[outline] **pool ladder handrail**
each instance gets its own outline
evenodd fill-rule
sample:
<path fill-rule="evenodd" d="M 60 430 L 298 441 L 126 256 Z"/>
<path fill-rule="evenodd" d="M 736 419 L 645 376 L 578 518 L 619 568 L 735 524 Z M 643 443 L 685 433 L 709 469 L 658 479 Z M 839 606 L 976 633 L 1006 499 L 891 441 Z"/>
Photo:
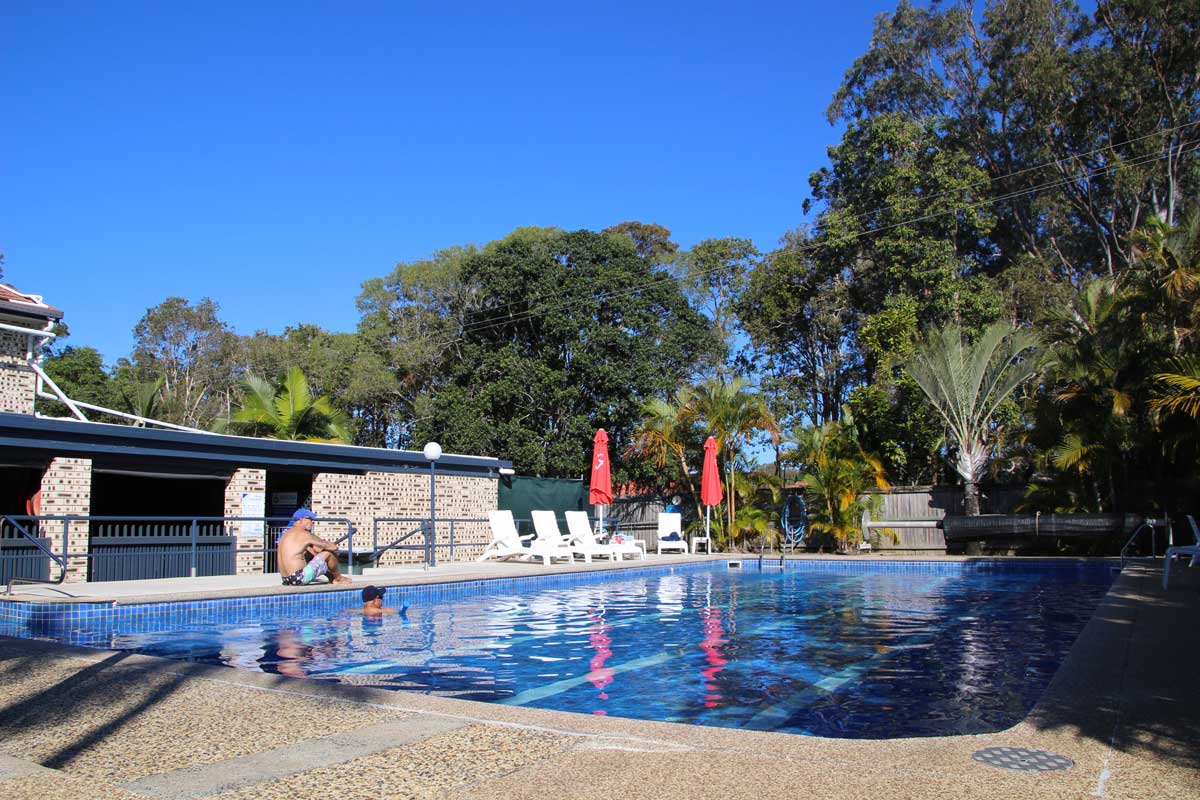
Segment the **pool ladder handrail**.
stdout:
<path fill-rule="evenodd" d="M 0 518 L 7 522 L 40 550 L 45 555 L 59 566 L 59 575 L 57 579 L 46 579 L 17 576 L 11 577 L 7 583 L 5 595 L 10 597 L 13 593 L 13 587 L 17 584 L 46 585 L 56 591 L 68 596 L 73 596 L 63 590 L 52 588 L 64 584 L 67 573 L 67 559 L 65 553 L 61 557 L 55 554 L 35 537 L 11 515 L 3 514 Z M 69 519 L 64 519 L 64 549 L 66 546 Z"/>
<path fill-rule="evenodd" d="M 1168 534 L 1168 543 L 1173 541 L 1172 517 L 1168 514 L 1162 518 L 1144 517 L 1142 522 L 1136 527 L 1121 549 L 1120 554 L 1120 568 L 1123 570 L 1129 560 L 1134 557 L 1127 555 L 1139 535 L 1144 530 L 1149 530 L 1151 534 L 1151 558 L 1157 558 L 1154 530 L 1159 524 L 1165 522 Z"/>
<path fill-rule="evenodd" d="M 377 564 L 380 557 L 391 549 L 413 549 L 412 545 L 401 545 L 407 539 L 419 533 L 424 533 L 426 541 L 422 547 L 425 551 L 425 564 L 429 565 L 429 523 L 424 521 L 416 528 L 404 534 L 389 544 L 379 548 L 377 541 L 379 520 L 375 520 L 373 535 L 375 542 L 369 559 Z"/>

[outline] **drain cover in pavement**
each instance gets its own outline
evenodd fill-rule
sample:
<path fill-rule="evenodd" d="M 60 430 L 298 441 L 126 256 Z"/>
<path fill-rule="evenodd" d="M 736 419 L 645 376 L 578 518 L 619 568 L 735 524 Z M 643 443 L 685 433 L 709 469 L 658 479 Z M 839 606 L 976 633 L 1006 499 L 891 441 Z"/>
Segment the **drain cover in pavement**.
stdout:
<path fill-rule="evenodd" d="M 1047 751 L 1015 747 L 988 747 L 973 752 L 973 760 L 998 768 L 1026 771 L 1049 771 L 1070 769 L 1075 763 L 1070 759 Z"/>

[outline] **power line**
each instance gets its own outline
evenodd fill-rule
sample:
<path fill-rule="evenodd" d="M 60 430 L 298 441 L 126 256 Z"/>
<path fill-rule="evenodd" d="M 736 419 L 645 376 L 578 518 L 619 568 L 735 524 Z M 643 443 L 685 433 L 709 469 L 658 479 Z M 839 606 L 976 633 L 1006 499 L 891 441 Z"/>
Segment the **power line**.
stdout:
<path fill-rule="evenodd" d="M 1117 143 L 1110 144 L 1062 158 L 1057 158 L 973 184 L 958 190 L 949 190 L 922 198 L 928 202 L 959 192 L 981 188 L 1028 173 L 1052 167 L 1059 167 L 1073 160 L 1124 147 L 1152 138 L 1169 134 L 1199 125 L 1200 119 L 1153 132 Z M 1161 154 L 1152 154 L 1073 178 L 1064 178 L 1057 182 L 1014 192 L 977 203 L 959 207 L 955 211 L 1010 200 L 1057 185 L 1064 185 L 1080 177 L 1091 177 L 1121 166 L 1135 166 L 1146 161 L 1166 157 Z M 508 323 L 517 323 L 552 311 L 571 308 L 570 300 L 560 304 L 544 306 L 502 318 L 496 316 L 494 320 L 483 320 L 465 326 L 455 337 L 455 341 L 467 333 L 485 330 Z M 674 280 L 670 275 L 659 279 L 597 296 L 599 302 L 637 292 Z M 862 232 L 851 239 L 864 235 L 927 220 L 948 212 L 938 212 Z M 539 303 L 542 298 L 535 297 L 508 303 L 489 309 L 490 314 L 498 315 L 507 309 Z M 850 217 L 855 220 L 863 220 L 887 211 L 888 207 L 884 206 Z M 724 269 L 723 266 L 697 272 L 701 276 Z M 811 248 L 799 248 L 792 252 L 806 252 Z M 453 340 L 436 346 L 448 346 Z"/>

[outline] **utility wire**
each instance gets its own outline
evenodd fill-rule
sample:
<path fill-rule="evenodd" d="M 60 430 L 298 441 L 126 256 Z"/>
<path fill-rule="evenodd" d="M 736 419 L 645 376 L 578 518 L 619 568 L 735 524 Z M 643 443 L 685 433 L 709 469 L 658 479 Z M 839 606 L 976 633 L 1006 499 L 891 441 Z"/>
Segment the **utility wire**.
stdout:
<path fill-rule="evenodd" d="M 665 275 L 658 279 L 612 291 L 600 293 L 588 301 L 564 300 L 558 303 L 544 303 L 537 297 L 505 304 L 488 310 L 492 313 L 517 306 L 525 306 L 527 310 L 504 316 L 496 316 L 465 325 L 453 338 L 436 344 L 437 349 L 447 347 L 470 333 L 476 333 L 502 326 L 521 322 L 594 302 L 604 302 L 630 295 L 677 280 L 673 275 Z M 971 209 L 1004 202 L 1066 185 L 1081 179 L 1092 178 L 1124 168 L 1141 165 L 1169 157 L 1164 153 L 1153 153 L 1141 157 L 1112 164 L 1082 174 L 1065 176 L 1044 183 L 948 209 L 866 229 L 840 240 L 846 243 L 894 229 Z M 1010 177 L 1064 163 L 1070 159 L 1057 159 L 1038 166 L 1025 168 L 974 186 L 985 186 Z M 791 249 L 792 253 L 809 253 L 829 246 L 826 241 Z M 1134 139 L 1122 144 L 1128 144 L 1200 123 L 1196 121 Z M 1110 145 L 1071 157 L 1076 158 L 1110 149 L 1122 145 Z M 886 207 L 858 215 L 855 219 L 865 218 L 886 211 Z M 728 267 L 720 266 L 695 273 L 700 276 L 721 271 Z M 1199 145 L 1181 150 L 1177 155 L 1182 156 L 1200 149 Z M 931 200 L 950 193 L 944 192 L 924 199 Z"/>

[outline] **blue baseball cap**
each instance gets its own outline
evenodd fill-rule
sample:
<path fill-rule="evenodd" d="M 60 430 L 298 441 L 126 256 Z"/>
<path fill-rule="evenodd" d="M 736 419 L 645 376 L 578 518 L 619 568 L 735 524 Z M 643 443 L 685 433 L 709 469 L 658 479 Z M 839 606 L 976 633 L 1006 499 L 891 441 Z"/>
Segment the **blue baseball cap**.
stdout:
<path fill-rule="evenodd" d="M 291 518 L 292 524 L 302 519 L 316 519 L 316 515 L 310 509 L 304 508 L 300 508 L 295 511 Z"/>

